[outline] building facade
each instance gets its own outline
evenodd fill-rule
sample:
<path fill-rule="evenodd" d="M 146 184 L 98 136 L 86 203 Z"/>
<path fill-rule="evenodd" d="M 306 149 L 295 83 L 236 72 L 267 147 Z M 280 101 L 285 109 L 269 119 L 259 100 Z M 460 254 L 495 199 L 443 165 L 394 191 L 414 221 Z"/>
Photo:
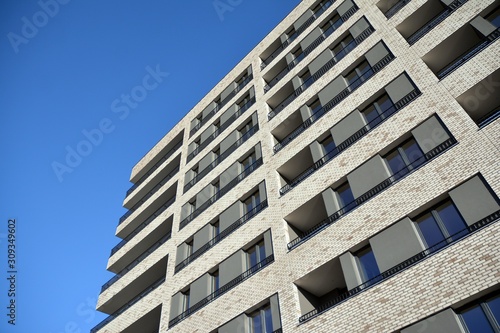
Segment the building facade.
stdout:
<path fill-rule="evenodd" d="M 304 0 L 179 122 L 132 170 L 130 187 L 123 204 L 129 211 L 121 218 L 115 235 L 123 239 L 111 252 L 107 269 L 117 274 L 101 288 L 97 309 L 110 315 L 91 332 L 131 333 L 182 332 L 234 333 L 245 332 L 500 332 L 500 222 L 500 184 L 499 161 L 500 127 L 500 0 Z"/>

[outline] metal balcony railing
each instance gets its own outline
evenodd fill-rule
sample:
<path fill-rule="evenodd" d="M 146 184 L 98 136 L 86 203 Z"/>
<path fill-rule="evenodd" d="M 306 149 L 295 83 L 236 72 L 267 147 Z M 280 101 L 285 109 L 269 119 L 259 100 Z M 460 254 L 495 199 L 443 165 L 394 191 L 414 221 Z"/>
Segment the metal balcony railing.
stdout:
<path fill-rule="evenodd" d="M 280 195 L 283 195 L 299 184 L 315 172 L 321 168 L 349 147 L 358 141 L 368 133 L 377 127 L 415 99 L 421 94 L 419 90 L 415 89 L 400 100 L 390 107 L 382 111 L 380 115 L 375 118 L 337 146 L 332 150 L 328 152 L 319 160 L 296 177 L 289 183 L 284 186 L 280 189 Z M 311 122 L 308 126 L 310 126 Z"/>
<path fill-rule="evenodd" d="M 169 321 L 169 329 L 192 314 L 197 311 L 224 294 L 266 267 L 274 261 L 274 255 L 272 254 L 260 262 L 235 278 L 197 303 L 191 306 L 185 311 L 176 317 Z"/>
<path fill-rule="evenodd" d="M 386 280 L 395 275 L 417 264 L 438 252 L 447 248 L 500 219 L 500 210 L 492 214 L 471 225 L 455 234 L 433 245 L 421 252 L 393 267 L 385 271 L 377 276 L 350 290 L 319 306 L 313 310 L 298 318 L 301 324 L 331 309 L 337 305 L 379 283 Z"/>
<path fill-rule="evenodd" d="M 442 79 L 449 74 L 464 64 L 473 57 L 480 52 L 497 40 L 500 36 L 500 28 L 499 28 L 493 32 L 489 35 L 480 41 L 480 42 L 470 49 L 462 54 L 447 65 L 435 75 L 440 79 Z"/>
<path fill-rule="evenodd" d="M 165 277 L 162 277 L 144 290 L 138 295 L 126 304 L 116 311 L 90 330 L 90 333 L 95 333 L 112 321 L 114 319 L 127 310 L 136 303 L 142 299 L 165 282 Z"/>
<path fill-rule="evenodd" d="M 188 257 L 178 264 L 176 266 L 174 271 L 177 273 L 214 246 L 231 234 L 241 226 L 248 222 L 252 218 L 268 206 L 267 200 L 265 200 L 262 202 L 233 223 L 219 234 L 206 243 Z"/>
<path fill-rule="evenodd" d="M 414 33 L 407 38 L 407 42 L 411 45 L 415 44 L 419 40 L 429 32 L 435 27 L 449 16 L 456 10 L 469 0 L 456 0 L 453 2 L 442 11 L 435 16 Z"/>
<path fill-rule="evenodd" d="M 178 143 L 163 156 L 154 166 L 133 185 L 127 190 L 126 195 L 127 196 L 129 195 L 139 186 L 155 171 L 171 156 L 181 147 L 183 142 L 182 141 L 182 140 Z"/>
<path fill-rule="evenodd" d="M 258 158 L 254 163 L 249 166 L 241 173 L 227 184 L 214 195 L 201 205 L 188 216 L 180 222 L 179 229 L 183 228 L 199 215 L 223 196 L 252 173 L 260 166 L 263 164 L 262 158 Z"/>
<path fill-rule="evenodd" d="M 240 146 L 245 142 L 257 132 L 259 128 L 257 124 L 250 129 L 242 135 L 242 137 L 238 140 L 225 151 L 221 154 L 209 165 L 204 169 L 199 172 L 192 180 L 185 184 L 184 189 L 183 188 L 184 193 L 197 183 L 226 158 Z"/>
<path fill-rule="evenodd" d="M 235 119 L 236 119 L 252 106 L 256 100 L 254 96 L 250 100 L 243 105 L 223 124 L 211 135 L 202 143 L 190 153 L 187 157 L 187 162 L 188 162 L 197 155 L 220 134 L 228 127 L 232 124 Z"/>
<path fill-rule="evenodd" d="M 164 212 L 173 202 L 175 202 L 176 197 L 175 196 L 171 198 L 163 205 L 156 211 L 147 218 L 143 223 L 144 223 L 148 224 L 158 216 Z M 119 225 L 125 221 L 126 219 L 121 220 L 120 218 Z"/>
<path fill-rule="evenodd" d="M 415 160 L 410 165 L 403 168 L 359 197 L 353 201 L 347 204 L 336 212 L 325 219 L 308 230 L 304 232 L 298 237 L 293 240 L 287 245 L 289 250 L 290 250 L 296 247 L 312 237 L 363 203 L 374 197 L 378 194 L 404 177 L 414 172 L 437 156 L 441 154 L 453 146 L 457 142 L 453 137 L 448 139 L 420 158 Z"/>
<path fill-rule="evenodd" d="M 388 19 L 395 15 L 395 14 L 407 4 L 412 0 L 401 0 L 397 2 L 390 8 L 384 14 Z"/>
<path fill-rule="evenodd" d="M 169 233 L 156 242 L 140 255 L 131 263 L 125 268 L 118 273 L 104 284 L 101 289 L 101 293 L 103 292 L 120 279 L 127 273 L 135 267 L 158 248 L 167 241 L 171 238 L 171 231 Z"/>
<path fill-rule="evenodd" d="M 179 170 L 179 166 L 177 166 L 166 176 L 151 190 L 146 194 L 132 207 L 120 218 L 120 222 L 124 220 L 128 217 L 141 206 L 152 196 L 164 185 L 171 179 L 175 176 Z"/>
<path fill-rule="evenodd" d="M 201 119 L 199 123 L 190 130 L 190 137 L 197 131 L 206 123 L 223 107 L 239 92 L 253 79 L 253 75 L 251 74 L 246 78 L 232 91 L 218 104 L 217 104 L 215 108 L 210 111 L 206 116 Z"/>
<path fill-rule="evenodd" d="M 270 63 L 290 44 L 308 27 L 328 9 L 335 1 L 326 1 L 318 11 L 316 12 L 306 21 L 291 35 L 272 52 L 267 58 L 262 61 L 261 65 L 261 69 L 263 69 Z"/>

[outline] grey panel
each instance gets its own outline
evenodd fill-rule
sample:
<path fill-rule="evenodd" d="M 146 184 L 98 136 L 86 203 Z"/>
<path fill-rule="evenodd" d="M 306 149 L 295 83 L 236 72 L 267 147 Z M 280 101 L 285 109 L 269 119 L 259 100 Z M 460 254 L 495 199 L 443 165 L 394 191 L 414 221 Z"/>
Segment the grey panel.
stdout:
<path fill-rule="evenodd" d="M 337 9 L 337 13 L 341 16 L 343 16 L 354 4 L 351 0 L 347 0 L 340 4 Z"/>
<path fill-rule="evenodd" d="M 310 9 L 308 9 L 304 14 L 295 21 L 293 25 L 295 30 L 298 30 L 302 24 L 303 24 L 313 15 L 313 11 Z"/>
<path fill-rule="evenodd" d="M 323 34 L 322 33 L 321 28 L 317 27 L 301 41 L 300 44 L 303 50 L 304 50 L 309 46 L 310 46 L 312 42 L 313 42 L 319 37 Z"/>
<path fill-rule="evenodd" d="M 215 193 L 215 190 L 213 185 L 209 184 L 196 195 L 196 209 L 209 200 Z"/>
<path fill-rule="evenodd" d="M 396 103 L 416 88 L 413 85 L 405 74 L 402 74 L 386 86 L 385 89 L 387 93 L 393 102 Z"/>
<path fill-rule="evenodd" d="M 182 206 L 181 211 L 180 219 L 181 221 L 187 217 L 187 216 L 191 214 L 192 209 L 192 205 L 189 203 L 187 203 Z"/>
<path fill-rule="evenodd" d="M 235 88 L 236 90 L 237 84 L 233 82 L 221 93 L 221 101 L 225 99 Z"/>
<path fill-rule="evenodd" d="M 349 251 L 339 257 L 346 284 L 348 291 L 356 287 L 362 283 L 356 263 L 356 259 Z"/>
<path fill-rule="evenodd" d="M 304 121 L 311 117 L 312 115 L 310 108 L 306 105 L 305 105 L 300 108 L 300 113 L 302 120 L 303 121 Z"/>
<path fill-rule="evenodd" d="M 339 76 L 336 78 L 321 91 L 318 94 L 321 104 L 321 105 L 325 105 L 326 104 L 343 90 L 347 87 L 347 85 L 345 79 L 341 76 Z"/>
<path fill-rule="evenodd" d="M 321 193 L 327 213 L 328 217 L 332 215 L 340 209 L 336 194 L 335 193 L 331 188 L 327 189 Z"/>
<path fill-rule="evenodd" d="M 213 226 L 209 224 L 207 224 L 202 228 L 195 233 L 193 237 L 193 252 L 197 251 L 198 249 L 207 243 L 214 237 L 213 230 Z"/>
<path fill-rule="evenodd" d="M 376 259 L 377 264 L 381 273 L 399 264 L 422 251 L 426 249 L 419 236 L 414 223 L 409 218 L 405 218 L 387 229 L 376 235 L 369 240 Z"/>
<path fill-rule="evenodd" d="M 210 152 L 200 160 L 198 164 L 199 170 L 202 171 L 216 159 L 216 155 L 212 152 Z"/>
<path fill-rule="evenodd" d="M 384 159 L 380 156 L 376 155 L 359 167 L 346 176 L 351 188 L 353 194 L 355 198 L 357 198 L 383 181 L 388 178 L 391 174 Z"/>
<path fill-rule="evenodd" d="M 365 57 L 368 62 L 372 67 L 375 65 L 386 56 L 390 53 L 389 52 L 383 43 L 377 43 L 374 47 L 369 50 L 365 55 Z"/>
<path fill-rule="evenodd" d="M 204 118 L 215 108 L 217 104 L 215 102 L 211 102 L 202 112 L 202 117 Z"/>
<path fill-rule="evenodd" d="M 420 125 L 418 127 L 411 131 L 413 136 L 424 153 L 426 153 L 430 151 L 448 139 L 449 139 L 449 136 L 443 128 L 437 118 L 433 116 Z"/>
<path fill-rule="evenodd" d="M 485 36 L 487 36 L 493 32 L 497 29 L 493 24 L 482 17 L 478 16 L 470 22 L 471 25 L 482 34 Z"/>
<path fill-rule="evenodd" d="M 218 333 L 250 333 L 250 330 L 249 319 L 245 314 L 241 314 L 241 315 L 235 318 L 227 323 L 223 325 L 218 329 Z"/>
<path fill-rule="evenodd" d="M 311 74 L 313 75 L 327 63 L 331 60 L 333 59 L 333 54 L 331 50 L 327 49 L 324 51 L 309 64 L 308 67 Z"/>
<path fill-rule="evenodd" d="M 177 248 L 176 255 L 176 265 L 178 264 L 187 258 L 189 246 L 185 243 L 181 243 Z"/>
<path fill-rule="evenodd" d="M 222 124 L 226 123 L 231 116 L 238 111 L 238 107 L 236 104 L 232 104 L 221 116 L 220 119 L 220 123 Z"/>
<path fill-rule="evenodd" d="M 196 118 L 191 121 L 190 129 L 192 130 L 200 121 Z"/>
<path fill-rule="evenodd" d="M 192 142 L 192 143 L 188 145 L 188 155 L 192 153 L 198 146 L 199 145 L 195 142 Z"/>
<path fill-rule="evenodd" d="M 316 304 L 315 299 L 316 297 L 305 290 L 298 288 L 298 292 L 299 304 L 301 312 L 301 314 L 304 314 L 309 312 L 315 309 L 316 307 L 315 302 Z"/>
<path fill-rule="evenodd" d="M 258 124 L 258 117 L 257 112 L 254 112 L 252 115 L 252 125 L 254 126 Z"/>
<path fill-rule="evenodd" d="M 364 19 L 357 21 L 353 26 L 349 28 L 349 32 L 350 32 L 353 38 L 357 38 L 362 32 L 366 30 L 369 26 L 368 22 Z"/>
<path fill-rule="evenodd" d="M 324 153 L 323 146 L 316 141 L 312 142 L 309 146 L 314 163 L 315 163 L 323 157 Z"/>
<path fill-rule="evenodd" d="M 183 301 L 184 295 L 183 295 L 179 292 L 174 295 L 173 295 L 171 299 L 170 316 L 169 315 L 170 320 L 171 320 L 179 315 L 183 312 Z"/>
<path fill-rule="evenodd" d="M 285 57 L 287 62 L 287 64 L 289 64 L 293 62 L 294 61 L 294 57 L 292 53 L 287 53 Z"/>
<path fill-rule="evenodd" d="M 280 40 L 282 44 L 283 43 L 287 41 L 288 37 L 286 33 L 284 33 L 280 36 Z"/>
<path fill-rule="evenodd" d="M 193 282 L 190 286 L 190 306 L 194 305 L 208 296 L 212 292 L 211 287 L 212 289 L 212 277 L 207 273 L 202 276 Z"/>
<path fill-rule="evenodd" d="M 302 85 L 302 81 L 300 77 L 296 76 L 292 78 L 292 83 L 294 91 L 295 90 L 297 89 Z"/>
<path fill-rule="evenodd" d="M 267 194 L 265 184 L 265 182 L 261 182 L 259 185 L 259 190 L 260 200 L 261 202 L 265 200 L 267 200 Z"/>
<path fill-rule="evenodd" d="M 366 125 L 366 121 L 363 115 L 356 109 L 334 126 L 332 127 L 331 132 L 334 141 L 337 146 L 343 142 L 355 133 Z"/>
<path fill-rule="evenodd" d="M 261 143 L 259 142 L 255 147 L 254 149 L 255 153 L 256 159 L 258 159 L 262 158 L 262 154 Z"/>
<path fill-rule="evenodd" d="M 449 192 L 449 194 L 455 204 L 468 225 L 471 225 L 485 217 L 499 210 L 500 208 L 497 202 L 478 176 L 475 177 Z"/>
<path fill-rule="evenodd" d="M 253 86 L 249 91 L 249 94 L 250 98 L 256 97 L 255 96 L 255 90 Z"/>
<path fill-rule="evenodd" d="M 277 330 L 277 329 L 281 328 L 281 322 L 278 295 L 274 295 L 270 297 L 270 304 L 272 316 L 273 330 Z"/>
<path fill-rule="evenodd" d="M 212 124 L 211 125 L 210 124 L 206 130 L 202 132 L 200 140 L 200 143 L 202 143 L 208 139 L 217 129 L 217 127 Z"/>
<path fill-rule="evenodd" d="M 223 286 L 241 274 L 246 271 L 247 267 L 246 260 L 246 253 L 242 250 L 240 250 L 219 264 L 219 276 L 220 286 Z"/>
<path fill-rule="evenodd" d="M 269 230 L 264 233 L 263 238 L 264 238 L 265 252 L 266 257 L 268 257 L 273 254 L 272 238 L 271 231 Z"/>
<path fill-rule="evenodd" d="M 191 170 L 190 170 L 186 172 L 185 177 L 185 181 L 184 183 L 186 184 L 190 182 L 196 175 L 196 173 Z"/>
<path fill-rule="evenodd" d="M 222 154 L 224 152 L 237 141 L 240 139 L 241 135 L 239 131 L 234 131 L 226 137 L 220 144 L 220 153 Z"/>
<path fill-rule="evenodd" d="M 432 333 L 443 332 L 466 333 L 463 329 L 459 319 L 452 309 L 448 309 L 415 324 L 405 329 L 401 330 L 401 333 Z"/>
<path fill-rule="evenodd" d="M 242 171 L 242 167 L 240 163 L 236 162 L 233 164 L 227 169 L 223 172 L 219 178 L 220 183 L 220 187 L 221 189 L 225 187 L 228 183 L 239 175 Z"/>
<path fill-rule="evenodd" d="M 220 214 L 219 221 L 220 225 L 220 229 L 221 233 L 224 230 L 241 217 L 242 217 L 243 213 L 243 204 L 239 201 L 235 203 L 223 212 Z"/>

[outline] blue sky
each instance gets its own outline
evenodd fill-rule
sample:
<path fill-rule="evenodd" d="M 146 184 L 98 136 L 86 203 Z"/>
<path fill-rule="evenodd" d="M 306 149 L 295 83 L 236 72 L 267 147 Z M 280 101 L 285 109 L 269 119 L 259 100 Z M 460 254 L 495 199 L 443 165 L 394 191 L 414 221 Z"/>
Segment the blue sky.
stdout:
<path fill-rule="evenodd" d="M 46 333 L 87 332 L 107 316 L 93 311 L 101 285 L 114 275 L 105 270 L 110 251 L 120 240 L 113 235 L 119 218 L 125 211 L 122 205 L 132 167 L 159 140 L 280 21 L 298 4 L 300 0 L 150 0 L 146 1 L 114 0 L 105 1 L 87 0 L 2 0 L 0 14 L 0 133 L 2 164 L 1 180 L 0 255 L 0 333 Z M 7 223 L 10 218 L 16 218 L 16 326 L 8 325 Z M 141 102 L 129 105 L 123 98 L 133 91 Z M 71 151 L 81 152 L 84 156 L 67 158 Z M 144 79 L 150 72 L 156 72 L 156 80 Z M 94 141 L 90 146 L 84 142 L 92 132 Z M 103 136 L 96 134 L 99 128 Z"/>

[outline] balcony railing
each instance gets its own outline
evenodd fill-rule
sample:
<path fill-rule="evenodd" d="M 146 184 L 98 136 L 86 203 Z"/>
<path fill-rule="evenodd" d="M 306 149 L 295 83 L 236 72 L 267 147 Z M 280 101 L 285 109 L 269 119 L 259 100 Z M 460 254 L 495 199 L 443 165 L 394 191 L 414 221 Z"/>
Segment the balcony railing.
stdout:
<path fill-rule="evenodd" d="M 127 196 L 129 195 L 139 186 L 154 172 L 171 156 L 182 146 L 182 140 L 178 143 L 163 156 L 157 163 L 130 188 L 127 190 L 126 195 Z"/>
<path fill-rule="evenodd" d="M 144 290 L 138 295 L 126 304 L 116 311 L 90 330 L 90 333 L 95 333 L 112 321 L 114 319 L 127 310 L 154 290 L 164 283 L 166 277 L 162 277 Z"/>
<path fill-rule="evenodd" d="M 171 231 L 151 246 L 131 263 L 125 268 L 118 273 L 103 285 L 101 289 L 101 293 L 103 292 L 120 279 L 127 273 L 135 267 L 158 248 L 167 241 L 171 238 Z"/>
<path fill-rule="evenodd" d="M 493 32 L 485 38 L 475 46 L 465 52 L 437 73 L 437 78 L 442 79 L 449 74 L 464 64 L 473 57 L 480 52 L 497 40 L 500 36 L 500 28 L 499 28 Z"/>
<path fill-rule="evenodd" d="M 148 224 L 158 216 L 162 214 L 168 207 L 175 202 L 176 197 L 175 196 L 171 198 L 163 205 L 156 211 L 147 218 L 143 223 L 144 223 Z M 124 220 L 125 222 L 125 219 L 119 221 L 119 226 Z"/>
<path fill-rule="evenodd" d="M 190 137 L 197 131 L 206 123 L 223 107 L 239 92 L 253 79 L 253 75 L 251 74 L 241 82 L 234 90 L 230 92 L 228 96 L 227 96 L 209 112 L 206 116 L 202 118 L 198 124 L 190 130 Z"/>
<path fill-rule="evenodd" d="M 472 225 L 445 239 L 437 243 L 397 265 L 387 270 L 375 277 L 348 291 L 323 304 L 311 311 L 298 318 L 300 323 L 303 323 L 331 309 L 339 304 L 379 283 L 386 280 L 395 275 L 415 265 L 437 253 L 449 247 L 500 219 L 500 210 L 499 210 Z"/>
<path fill-rule="evenodd" d="M 241 173 L 227 184 L 214 195 L 209 199 L 201 205 L 188 216 L 180 222 L 179 230 L 181 229 L 191 222 L 195 218 L 217 201 L 224 195 L 227 193 L 239 183 L 256 170 L 260 166 L 264 163 L 261 157 L 249 166 Z"/>
<path fill-rule="evenodd" d="M 261 69 L 263 69 L 270 63 L 290 44 L 308 27 L 330 7 L 335 1 L 328 1 L 306 21 L 290 36 L 271 53 L 267 58 L 262 61 L 261 65 Z"/>
<path fill-rule="evenodd" d="M 232 124 L 235 119 L 236 119 L 253 105 L 256 100 L 254 96 L 250 100 L 243 105 L 223 124 L 211 135 L 202 143 L 187 156 L 187 162 L 188 162 L 197 155 L 209 144 L 230 125 Z"/>
<path fill-rule="evenodd" d="M 435 16 L 422 27 L 406 39 L 410 45 L 414 44 L 429 32 L 435 27 L 449 16 L 456 10 L 469 0 L 456 0 L 453 2 L 442 11 Z"/>
<path fill-rule="evenodd" d="M 184 260 L 175 266 L 175 273 L 177 273 L 203 254 L 213 247 L 221 241 L 231 234 L 241 226 L 245 224 L 252 218 L 265 209 L 268 205 L 266 199 L 240 218 L 234 222 L 228 227 L 219 234 L 206 243 Z"/>
<path fill-rule="evenodd" d="M 176 317 L 169 321 L 169 328 L 170 328 L 177 324 L 195 312 L 202 308 L 208 304 L 221 296 L 241 283 L 257 273 L 270 264 L 274 261 L 274 255 L 272 254 L 260 262 L 235 278 L 197 303 L 188 308 L 188 309 Z"/>
<path fill-rule="evenodd" d="M 124 220 L 128 217 L 135 211 L 143 204 L 152 196 L 176 174 L 179 170 L 179 166 L 178 166 L 173 170 L 166 176 L 151 190 L 132 207 L 120 218 L 120 222 Z"/>
<path fill-rule="evenodd" d="M 319 160 L 296 177 L 289 183 L 284 186 L 280 189 L 280 195 L 283 195 L 299 184 L 315 172 L 332 160 L 342 152 L 358 141 L 371 131 L 377 127 L 399 111 L 419 96 L 420 96 L 420 90 L 415 89 L 389 108 L 382 111 L 380 115 L 375 118 L 337 146 L 332 150 L 328 152 Z M 310 126 L 311 122 L 308 126 Z"/>
<path fill-rule="evenodd" d="M 387 65 L 394 57 L 391 53 L 390 53 L 372 67 L 360 75 L 360 77 L 354 81 L 333 99 L 322 108 L 328 110 L 329 110 L 349 95 L 377 72 Z M 325 68 L 330 68 L 335 64 L 333 59 L 328 63 L 326 64 L 298 88 L 277 107 L 268 113 L 268 120 L 270 120 L 278 114 L 308 87 L 326 73 Z M 369 29 L 364 31 L 368 34 L 363 38 L 366 38 L 371 33 Z"/>
<path fill-rule="evenodd" d="M 397 2 L 391 7 L 391 8 L 384 13 L 384 14 L 388 19 L 395 15 L 395 14 L 407 4 L 412 0 L 401 0 Z"/>
<path fill-rule="evenodd" d="M 184 186 L 184 194 L 188 190 L 204 177 L 219 164 L 240 146 L 244 143 L 257 132 L 259 128 L 257 124 L 243 134 L 241 138 L 238 140 L 225 151 L 221 154 L 209 165 L 204 169 L 197 174 L 193 179 Z"/>
<path fill-rule="evenodd" d="M 374 197 L 381 192 L 409 174 L 410 174 L 429 162 L 435 157 L 441 154 L 453 146 L 456 142 L 455 138 L 450 138 L 433 149 L 420 158 L 413 161 L 410 165 L 403 168 L 359 197 L 353 201 L 347 204 L 336 212 L 325 219 L 308 230 L 304 232 L 298 237 L 293 240 L 287 245 L 289 250 L 293 249 L 326 228 L 363 203 Z"/>

